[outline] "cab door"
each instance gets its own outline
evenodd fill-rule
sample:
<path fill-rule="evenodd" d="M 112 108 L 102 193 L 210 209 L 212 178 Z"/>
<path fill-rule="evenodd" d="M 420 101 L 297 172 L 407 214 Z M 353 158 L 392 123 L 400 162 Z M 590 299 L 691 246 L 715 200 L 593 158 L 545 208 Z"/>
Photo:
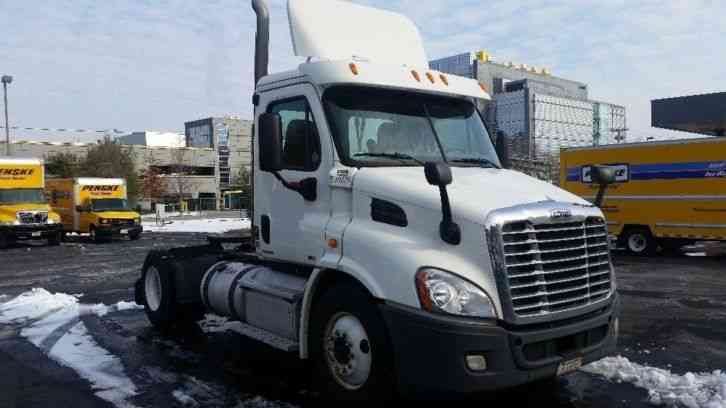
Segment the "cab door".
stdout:
<path fill-rule="evenodd" d="M 316 196 L 314 200 L 307 200 L 298 192 L 288 188 L 272 173 L 259 171 L 259 149 L 255 148 L 255 158 L 256 168 L 254 181 L 255 197 L 254 217 L 258 232 L 257 248 L 264 257 L 302 264 L 316 265 L 325 251 L 325 227 L 330 217 L 330 188 L 328 182 L 328 174 L 333 164 L 333 153 L 331 140 L 317 94 L 312 85 L 304 83 L 260 93 L 260 100 L 256 112 L 256 117 L 265 112 L 275 113 L 280 116 L 282 127 L 282 154 L 283 170 L 277 173 L 285 182 L 294 183 L 307 179 L 316 179 Z M 259 141 L 259 126 L 256 126 L 255 140 Z"/>

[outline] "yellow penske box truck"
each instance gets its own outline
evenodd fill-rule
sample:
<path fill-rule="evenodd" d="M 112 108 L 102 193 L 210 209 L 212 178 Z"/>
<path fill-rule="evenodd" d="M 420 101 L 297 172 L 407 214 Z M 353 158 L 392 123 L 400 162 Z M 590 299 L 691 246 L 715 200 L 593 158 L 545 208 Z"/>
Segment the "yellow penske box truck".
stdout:
<path fill-rule="evenodd" d="M 0 157 L 0 249 L 5 248 L 18 240 L 47 239 L 50 245 L 58 245 L 60 241 L 61 229 L 59 215 L 51 211 L 43 191 L 45 181 L 44 164 L 41 159 L 21 159 L 5 157 Z"/>
<path fill-rule="evenodd" d="M 126 180 L 118 178 L 68 178 L 64 179 L 50 179 L 46 185 L 53 209 L 60 214 L 64 232 L 88 233 L 94 241 L 99 242 L 111 240 L 115 236 L 127 236 L 132 240 L 138 239 L 142 231 L 140 214 L 130 209 L 128 204 Z"/>
<path fill-rule="evenodd" d="M 561 153 L 560 181 L 563 188 L 592 201 L 597 187 L 593 182 L 590 172 L 593 165 L 608 165 L 616 170 L 616 184 L 610 186 L 603 205 L 610 233 L 618 237 L 619 243 L 635 254 L 653 254 L 659 247 L 669 250 L 675 250 L 694 241 L 711 240 L 726 240 L 726 138 L 705 138 L 563 149 Z"/>

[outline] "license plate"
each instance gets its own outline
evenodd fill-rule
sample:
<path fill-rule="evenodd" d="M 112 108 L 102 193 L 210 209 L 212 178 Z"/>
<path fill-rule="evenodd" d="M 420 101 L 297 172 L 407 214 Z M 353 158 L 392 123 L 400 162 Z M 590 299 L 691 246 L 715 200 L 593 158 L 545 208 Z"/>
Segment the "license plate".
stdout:
<path fill-rule="evenodd" d="M 564 375 L 575 371 L 579 369 L 582 365 L 582 357 L 577 358 L 565 361 L 559 364 L 557 371 L 558 376 Z"/>
<path fill-rule="evenodd" d="M 42 232 L 32 232 L 32 237 L 38 237 L 42 236 Z"/>
<path fill-rule="evenodd" d="M 124 235 L 128 234 L 128 229 L 124 229 L 120 230 L 120 233 Z"/>

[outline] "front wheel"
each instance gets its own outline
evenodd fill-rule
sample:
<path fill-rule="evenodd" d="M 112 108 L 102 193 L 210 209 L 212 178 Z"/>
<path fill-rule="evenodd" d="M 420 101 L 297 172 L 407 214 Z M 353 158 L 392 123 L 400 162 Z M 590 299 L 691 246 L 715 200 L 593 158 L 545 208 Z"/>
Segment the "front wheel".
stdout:
<path fill-rule="evenodd" d="M 140 238 L 141 232 L 130 232 L 129 235 L 129 239 L 133 241 L 137 240 Z"/>
<path fill-rule="evenodd" d="M 329 400 L 357 402 L 390 400 L 394 396 L 393 377 L 393 355 L 384 322 L 369 296 L 357 288 L 347 285 L 341 285 L 329 289 L 316 303 L 312 325 L 311 342 L 318 384 Z"/>
<path fill-rule="evenodd" d="M 57 232 L 49 237 L 48 240 L 48 245 L 51 246 L 59 246 L 62 240 L 62 237 L 63 233 L 61 232 Z"/>

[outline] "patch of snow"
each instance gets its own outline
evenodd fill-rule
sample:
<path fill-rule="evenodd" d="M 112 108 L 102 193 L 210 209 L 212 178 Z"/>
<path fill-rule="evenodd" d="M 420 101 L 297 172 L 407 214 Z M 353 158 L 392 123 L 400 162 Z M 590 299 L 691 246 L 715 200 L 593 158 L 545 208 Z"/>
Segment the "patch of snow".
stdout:
<path fill-rule="evenodd" d="M 704 252 L 689 252 L 685 254 L 688 256 L 697 257 L 704 257 L 708 255 Z"/>
<path fill-rule="evenodd" d="M 249 218 L 215 218 L 211 219 L 203 219 L 175 220 L 171 223 L 159 226 L 154 221 L 143 221 L 144 231 L 153 232 L 189 232 L 212 233 L 222 233 L 234 230 L 242 230 L 251 228 L 251 222 Z"/>
<path fill-rule="evenodd" d="M 260 396 L 256 396 L 243 400 L 239 400 L 235 408 L 295 408 L 295 405 L 280 401 L 274 401 L 268 400 Z"/>
<path fill-rule="evenodd" d="M 120 359 L 98 345 L 88 333 L 83 322 L 79 322 L 58 340 L 48 353 L 50 357 L 63 365 L 70 367 L 83 378 L 89 381 L 99 397 L 110 402 L 119 407 L 131 407 L 127 400 L 136 394 L 136 388 L 132 381 L 125 375 L 123 366 Z"/>
<path fill-rule="evenodd" d="M 687 373 L 683 375 L 674 374 L 669 370 L 646 366 L 634 363 L 623 357 L 608 357 L 583 367 L 583 371 L 604 376 L 610 380 L 629 383 L 647 390 L 649 394 L 649 402 L 655 405 L 675 406 L 679 405 L 691 408 L 726 408 L 726 372 L 716 370 L 710 373 Z"/>
<path fill-rule="evenodd" d="M 102 316 L 119 309 L 130 308 L 130 302 L 122 302 L 109 306 L 98 304 L 93 305 L 79 304 L 77 297 L 61 293 L 52 293 L 42 288 L 34 288 L 6 302 L 0 304 L 0 323 L 18 325 L 22 327 L 20 334 L 57 362 L 74 370 L 83 378 L 89 381 L 98 396 L 120 407 L 133 407 L 126 399 L 136 394 L 136 389 L 132 381 L 125 375 L 123 366 L 119 358 L 114 356 L 96 343 L 81 320 L 81 316 L 91 314 Z"/>
<path fill-rule="evenodd" d="M 115 306 L 116 311 L 132 310 L 139 309 L 143 309 L 143 305 L 139 305 L 134 302 L 121 301 L 112 306 Z"/>
<path fill-rule="evenodd" d="M 0 304 L 0 323 L 22 323 L 29 320 L 35 320 L 47 314 L 55 312 L 76 305 L 79 300 L 75 297 L 70 295 L 59 293 L 53 294 L 42 288 L 34 288 L 31 290 L 23 293 L 11 300 L 4 303 Z"/>
<path fill-rule="evenodd" d="M 185 406 L 189 406 L 196 407 L 199 405 L 197 401 L 193 398 L 190 396 L 186 394 L 181 390 L 176 390 L 172 392 L 172 396 L 183 405 Z"/>

